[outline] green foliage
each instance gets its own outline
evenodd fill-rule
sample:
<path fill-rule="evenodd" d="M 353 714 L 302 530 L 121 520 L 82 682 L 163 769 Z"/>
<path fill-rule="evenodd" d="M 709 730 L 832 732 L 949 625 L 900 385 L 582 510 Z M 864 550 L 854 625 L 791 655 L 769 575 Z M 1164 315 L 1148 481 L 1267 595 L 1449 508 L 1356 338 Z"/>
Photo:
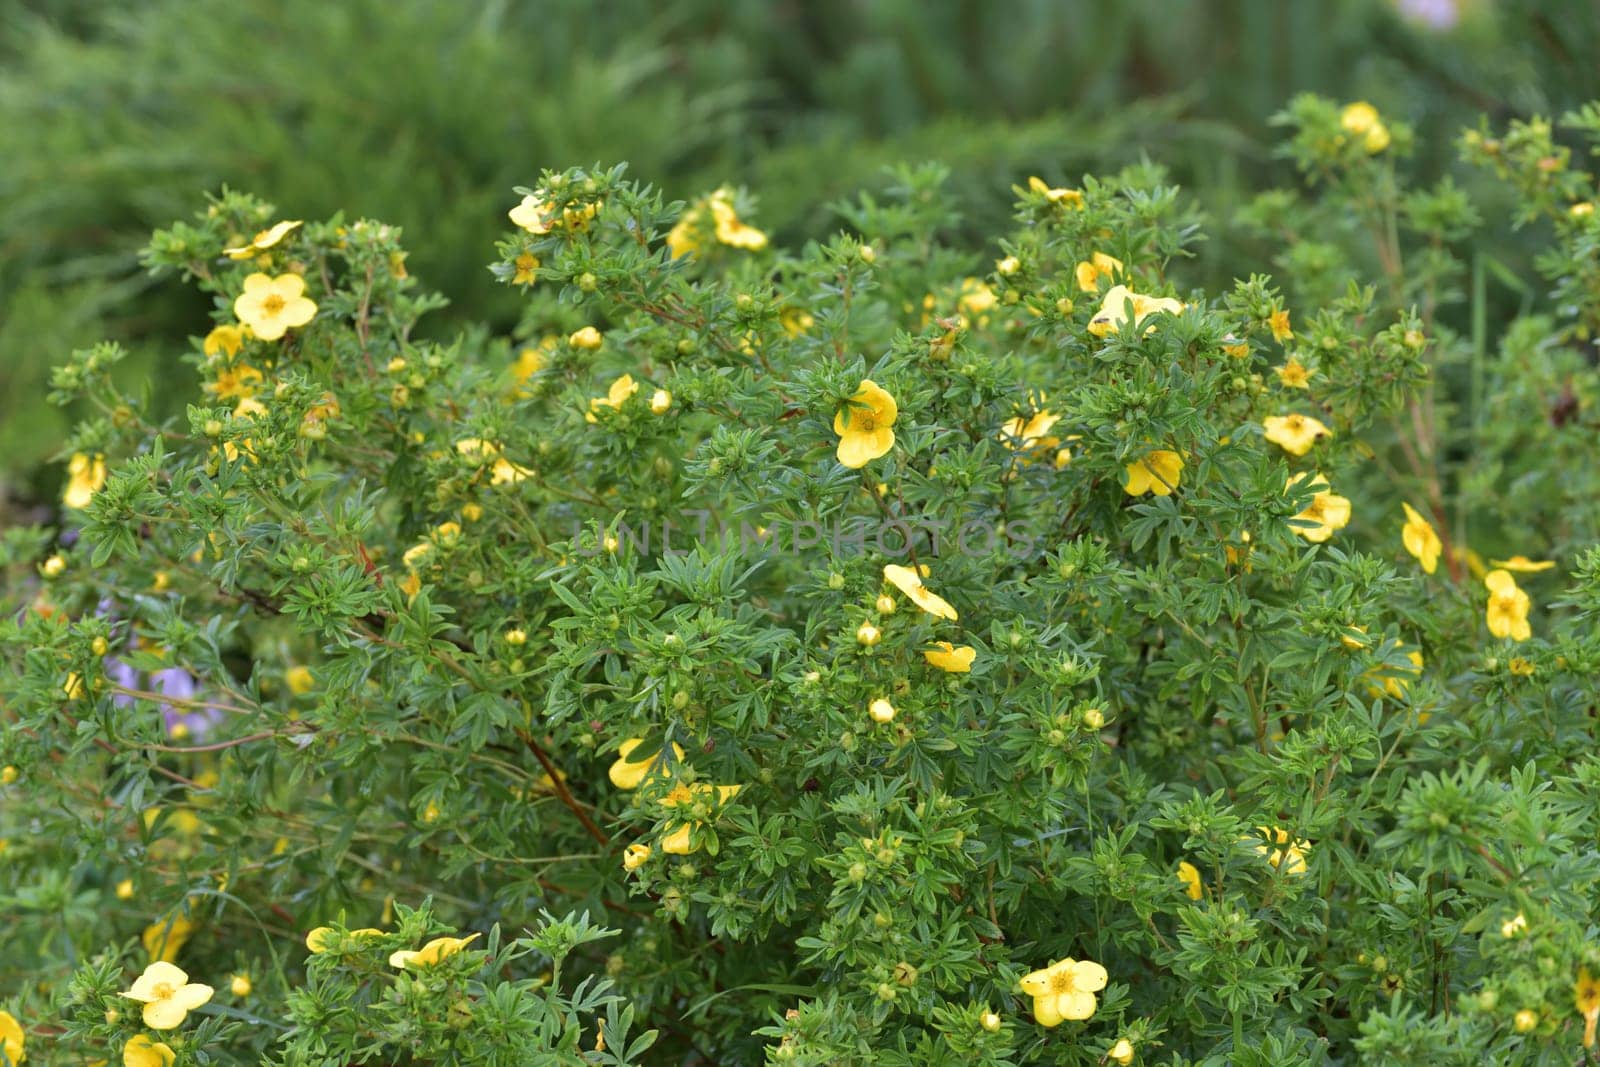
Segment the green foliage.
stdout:
<path fill-rule="evenodd" d="M 23 977 L 5 1001 L 44 1058 L 116 1057 L 138 1033 L 168 1042 L 178 1063 L 988 1063 L 1573 1062 L 1583 1049 L 1583 973 L 1600 973 L 1595 724 L 1600 648 L 1593 369 L 1568 344 L 1588 337 L 1591 215 L 1539 205 L 1537 140 L 1503 174 L 1540 218 L 1545 302 L 1501 333 L 1453 331 L 1440 311 L 1465 304 L 1477 268 L 1462 245 L 1484 216 L 1463 184 L 1410 185 L 1405 125 L 1301 97 L 1280 118 L 1308 190 L 1256 201 L 1245 222 L 1281 239 L 1283 263 L 1214 291 L 1195 281 L 1203 221 L 1160 166 L 1139 162 L 1068 187 L 1033 181 L 1012 191 L 1013 221 L 974 251 L 942 166 L 906 167 L 834 208 L 844 229 L 804 244 L 767 240 L 757 197 L 731 186 L 684 203 L 616 168 L 549 171 L 516 202 L 487 274 L 520 304 L 515 329 L 421 333 L 440 302 L 410 274 L 399 227 L 335 215 L 237 249 L 282 216 L 254 197 L 230 192 L 152 238 L 144 258 L 165 287 L 199 292 L 177 418 L 118 386 L 119 347 L 80 348 L 53 370 L 53 403 L 82 407 L 65 523 L 10 528 L 0 541 L 5 860 L 0 903 L 15 919 L 0 969 Z M 121 992 L 162 955 L 217 991 L 179 1026 L 153 1034 Z M 1544 390 L 1570 386 L 1567 415 L 1547 418 Z"/>
<path fill-rule="evenodd" d="M 882 168 L 904 160 L 939 159 L 953 171 L 947 187 L 971 244 L 1005 224 L 1005 189 L 1030 172 L 1066 183 L 1154 155 L 1219 218 L 1270 181 L 1261 118 L 1291 93 L 1310 90 L 1366 97 L 1423 125 L 1429 174 L 1445 161 L 1447 137 L 1478 113 L 1560 113 L 1600 94 L 1589 57 L 1600 31 L 1588 7 L 1537 2 L 1461 3 L 1459 24 L 1445 31 L 1399 17 L 1388 0 L 1293 6 L 1256 0 L 1182 8 L 1156 0 L 1116 5 L 1026 2 L 999 16 L 977 0 L 931 5 L 902 0 L 782 5 L 695 0 L 523 4 L 413 0 L 152 0 L 133 9 L 91 0 L 0 1 L 0 335 L 0 474 L 26 505 L 46 499 L 70 416 L 34 404 L 59 356 L 104 337 L 129 348 L 123 388 L 171 378 L 197 308 L 189 294 L 153 285 L 134 260 L 149 231 L 188 210 L 196 189 L 251 188 L 299 219 L 345 212 L 384 219 L 426 239 L 411 266 L 452 302 L 421 329 L 440 338 L 476 322 L 506 329 L 517 309 L 502 291 L 481 285 L 480 254 L 499 225 L 502 191 L 555 160 L 629 159 L 673 196 L 690 197 L 730 180 L 761 190 L 764 218 L 789 244 L 831 232 L 830 202 L 881 186 Z M 1271 255 L 1226 233 L 1203 253 L 1204 285 L 1225 286 L 1235 263 Z"/>

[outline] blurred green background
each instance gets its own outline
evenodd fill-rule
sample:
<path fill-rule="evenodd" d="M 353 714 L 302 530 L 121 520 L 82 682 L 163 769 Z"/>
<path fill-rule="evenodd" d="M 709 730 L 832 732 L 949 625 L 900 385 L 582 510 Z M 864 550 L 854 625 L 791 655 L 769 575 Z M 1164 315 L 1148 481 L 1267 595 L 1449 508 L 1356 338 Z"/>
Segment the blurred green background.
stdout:
<path fill-rule="evenodd" d="M 155 283 L 138 269 L 136 253 L 152 229 L 190 214 L 224 183 L 271 199 L 287 217 L 372 216 L 404 226 L 412 272 L 452 301 L 430 324 L 436 336 L 476 320 L 502 331 L 516 321 L 516 298 L 484 271 L 516 184 L 532 182 L 541 168 L 621 160 L 677 198 L 729 181 L 750 185 L 760 199 L 755 221 L 784 242 L 824 233 L 834 225 L 827 203 L 851 191 L 885 185 L 887 163 L 938 159 L 949 166 L 976 248 L 1010 210 L 1009 186 L 1035 173 L 1064 184 L 1147 157 L 1164 165 L 1216 222 L 1226 222 L 1255 190 L 1294 179 L 1273 153 L 1268 118 L 1298 90 L 1366 100 L 1418 127 L 1420 175 L 1450 168 L 1455 134 L 1485 112 L 1493 119 L 1559 111 L 1600 95 L 1600 17 L 1593 3 L 1513 0 L 1349 0 L 1321 3 L 1026 0 L 815 0 L 768 3 L 721 0 L 336 0 L 0 0 L 0 502 L 51 501 L 59 481 L 58 453 L 71 416 L 43 405 L 50 364 L 72 348 L 113 337 L 131 348 L 129 380 L 159 384 L 191 336 L 205 332 L 207 308 L 179 285 Z M 1272 252 L 1216 227 L 1192 280 L 1212 285 L 1269 265 Z"/>

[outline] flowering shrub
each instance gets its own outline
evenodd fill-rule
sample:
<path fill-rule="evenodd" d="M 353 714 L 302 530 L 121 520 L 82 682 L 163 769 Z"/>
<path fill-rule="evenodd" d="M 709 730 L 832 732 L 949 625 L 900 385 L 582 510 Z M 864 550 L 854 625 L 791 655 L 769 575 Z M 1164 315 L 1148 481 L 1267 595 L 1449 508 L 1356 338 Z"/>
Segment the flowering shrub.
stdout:
<path fill-rule="evenodd" d="M 1282 116 L 1316 200 L 1283 193 L 1252 204 L 1242 223 L 1282 234 L 1284 290 L 1259 273 L 1216 295 L 1182 283 L 1200 225 L 1155 168 L 1017 189 L 1016 228 L 982 256 L 952 245 L 939 167 L 903 170 L 893 199 L 839 204 L 845 233 L 798 250 L 769 243 L 750 195 L 724 187 L 679 204 L 617 170 L 552 172 L 513 199 L 492 274 L 527 300 L 518 335 L 418 342 L 413 326 L 439 302 L 407 274 L 399 232 L 378 222 L 293 220 L 232 192 L 152 240 L 147 262 L 206 294 L 213 316 L 196 324 L 187 420 L 159 427 L 111 383 L 114 345 L 77 352 L 56 370 L 54 401 L 89 399 L 101 413 L 77 429 L 60 525 L 4 533 L 4 835 L 6 1056 L 135 1064 L 549 1063 L 1570 1063 L 1593 1047 L 1600 1006 L 1600 822 L 1594 712 L 1600 655 L 1593 362 L 1584 348 L 1595 312 L 1593 181 L 1549 144 L 1549 126 L 1468 140 L 1554 227 L 1544 266 L 1556 298 L 1498 341 L 1451 329 L 1464 272 L 1451 247 L 1477 218 L 1452 187 L 1407 192 L 1400 175 L 1411 132 L 1370 109 L 1305 98 Z"/>

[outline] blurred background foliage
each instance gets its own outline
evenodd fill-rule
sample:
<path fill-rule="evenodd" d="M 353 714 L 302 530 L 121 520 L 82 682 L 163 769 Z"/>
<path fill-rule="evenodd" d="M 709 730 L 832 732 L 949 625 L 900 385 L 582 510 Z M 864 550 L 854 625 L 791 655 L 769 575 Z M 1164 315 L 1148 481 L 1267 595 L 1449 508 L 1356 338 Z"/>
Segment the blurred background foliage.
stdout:
<path fill-rule="evenodd" d="M 1299 90 L 1367 100 L 1417 128 L 1419 181 L 1452 170 L 1456 134 L 1486 112 L 1492 120 L 1561 111 L 1600 95 L 1600 13 L 1581 0 L 1354 0 L 1303 5 L 1264 0 L 1081 2 L 1074 0 L 809 0 L 805 3 L 714 0 L 339 0 L 148 0 L 132 6 L 95 0 L 0 0 L 0 502 L 53 501 L 61 470 L 53 461 L 71 416 L 42 404 L 50 364 L 74 347 L 112 337 L 133 349 L 127 375 L 159 384 L 189 337 L 207 330 L 207 307 L 179 286 L 152 284 L 135 259 L 150 230 L 193 212 L 204 193 L 232 185 L 271 199 L 286 217 L 317 218 L 338 210 L 401 224 L 413 253 L 408 267 L 453 302 L 429 322 L 436 335 L 475 321 L 505 331 L 517 320 L 517 298 L 484 272 L 517 183 L 532 183 L 542 168 L 627 159 L 636 174 L 683 199 L 726 181 L 749 185 L 760 203 L 754 219 L 783 243 L 820 235 L 838 224 L 826 205 L 848 193 L 887 185 L 887 164 L 936 158 L 950 166 L 978 267 L 1017 183 L 1036 173 L 1058 185 L 1146 158 L 1160 162 L 1216 222 L 1225 224 L 1261 189 L 1297 181 L 1274 152 L 1269 117 Z M 1272 246 L 1245 227 L 1220 230 L 1186 280 L 1216 288 L 1273 262 Z M 1492 211 L 1478 240 L 1494 242 L 1502 277 L 1522 267 Z M 1508 290 L 1492 313 L 1502 321 L 1526 298 Z"/>

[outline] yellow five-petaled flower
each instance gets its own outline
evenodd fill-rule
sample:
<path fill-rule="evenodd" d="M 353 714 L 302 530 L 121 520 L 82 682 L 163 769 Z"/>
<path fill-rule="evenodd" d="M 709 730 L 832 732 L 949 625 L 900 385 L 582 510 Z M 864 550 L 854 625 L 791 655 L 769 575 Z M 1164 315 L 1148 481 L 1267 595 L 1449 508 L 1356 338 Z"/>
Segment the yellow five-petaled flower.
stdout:
<path fill-rule="evenodd" d="M 605 408 L 620 409 L 625 402 L 639 391 L 639 384 L 628 374 L 623 374 L 612 382 L 605 397 L 591 398 L 585 417 L 586 422 L 598 423 L 597 413 Z"/>
<path fill-rule="evenodd" d="M 1049 186 L 1044 180 L 1036 176 L 1031 176 L 1027 182 L 1030 191 L 1044 196 L 1049 203 L 1072 209 L 1084 210 L 1084 200 L 1081 191 L 1069 188 Z"/>
<path fill-rule="evenodd" d="M 1316 443 L 1331 435 L 1331 430 L 1316 418 L 1298 414 L 1268 416 L 1263 421 L 1264 437 L 1267 441 L 1278 445 L 1290 454 L 1298 457 L 1306 455 Z"/>
<path fill-rule="evenodd" d="M 834 431 L 841 436 L 836 453 L 838 461 L 847 468 L 858 469 L 892 450 L 895 439 L 893 426 L 898 416 L 898 408 L 894 397 L 869 379 L 863 379 L 853 397 L 834 416 Z"/>
<path fill-rule="evenodd" d="M 1418 560 L 1424 572 L 1431 575 L 1435 572 L 1442 547 L 1440 538 L 1430 523 L 1407 503 L 1401 502 L 1406 519 L 1402 527 L 1402 540 L 1406 551 Z"/>
<path fill-rule="evenodd" d="M 260 339 L 270 341 L 281 339 L 289 328 L 301 327 L 310 322 L 317 312 L 317 305 L 304 295 L 305 281 L 299 274 L 287 273 L 275 277 L 262 273 L 253 273 L 245 278 L 242 292 L 236 299 L 233 307 L 236 317 Z"/>
<path fill-rule="evenodd" d="M 8 1063 L 20 1064 L 25 1057 L 24 1046 L 26 1037 L 25 1032 L 16 1018 L 7 1011 L 0 1010 L 0 1052 Z"/>
<path fill-rule="evenodd" d="M 465 938 L 441 937 L 429 941 L 419 950 L 399 950 L 390 955 L 389 962 L 391 966 L 401 969 L 432 966 L 459 952 L 481 935 L 474 933 Z"/>
<path fill-rule="evenodd" d="M 1585 967 L 1579 970 L 1574 992 L 1574 1005 L 1585 1020 L 1583 1042 L 1584 1048 L 1593 1048 L 1596 1043 L 1597 1022 L 1600 1022 L 1600 981 Z"/>
<path fill-rule="evenodd" d="M 1280 827 L 1257 826 L 1257 830 L 1266 838 L 1268 844 L 1255 845 L 1255 852 L 1266 857 L 1271 866 L 1282 870 L 1291 875 L 1304 875 L 1308 869 L 1306 857 L 1312 847 L 1310 842 L 1304 839 L 1293 838 L 1289 831 Z"/>
<path fill-rule="evenodd" d="M 662 806 L 670 808 L 698 808 L 705 810 L 726 804 L 743 788 L 737 784 L 715 785 L 707 783 L 695 783 L 690 785 L 677 785 L 661 801 Z M 700 826 L 702 822 L 692 821 L 678 823 L 667 830 L 660 842 L 663 852 L 675 855 L 688 855 L 696 850 L 691 838 L 692 831 Z"/>
<path fill-rule="evenodd" d="M 102 488 L 107 478 L 107 468 L 103 456 L 75 453 L 68 462 L 68 483 L 62 497 L 63 503 L 68 508 L 81 509 L 87 507 L 94 494 Z"/>
<path fill-rule="evenodd" d="M 969 673 L 976 656 L 976 650 L 970 646 L 955 646 L 949 642 L 937 642 L 934 648 L 925 649 L 923 653 L 926 663 L 950 673 Z"/>
<path fill-rule="evenodd" d="M 646 779 L 655 777 L 668 778 L 672 776 L 671 767 L 658 747 L 636 761 L 630 756 L 643 742 L 643 738 L 628 738 L 618 746 L 618 757 L 609 768 L 608 777 L 615 787 L 622 790 L 632 790 L 638 788 Z M 685 754 L 680 745 L 672 743 L 673 762 L 681 762 Z"/>
<path fill-rule="evenodd" d="M 1316 492 L 1309 504 L 1293 518 L 1309 525 L 1292 526 L 1293 532 L 1311 542 L 1318 543 L 1327 541 L 1333 533 L 1347 525 L 1352 515 L 1352 508 L 1349 500 L 1333 493 L 1327 480 L 1322 474 L 1315 474 L 1308 485 Z M 1308 472 L 1300 472 L 1289 479 L 1287 486 L 1291 488 L 1308 477 Z"/>
<path fill-rule="evenodd" d="M 299 220 L 283 220 L 266 229 L 258 232 L 245 244 L 235 247 L 224 249 L 224 254 L 235 260 L 247 259 L 278 244 L 282 239 L 303 224 Z"/>
<path fill-rule="evenodd" d="M 1486 608 L 1486 621 L 1491 634 L 1497 637 L 1521 641 L 1529 639 L 1532 633 L 1528 620 L 1531 601 L 1528 594 L 1519 587 L 1510 573 L 1502 568 L 1488 572 L 1483 581 L 1490 594 Z"/>
<path fill-rule="evenodd" d="M 144 1034 L 136 1034 L 124 1045 L 123 1058 L 124 1067 L 171 1067 L 177 1057 L 174 1050 L 164 1042 L 157 1041 Z"/>
<path fill-rule="evenodd" d="M 1118 259 L 1097 251 L 1092 254 L 1091 259 L 1077 263 L 1075 270 L 1075 278 L 1080 291 L 1092 293 L 1097 291 L 1101 278 L 1113 279 L 1124 271 L 1124 264 Z"/>
<path fill-rule="evenodd" d="M 936 617 L 955 621 L 959 618 L 956 610 L 945 600 L 932 592 L 924 586 L 921 575 L 910 568 L 900 565 L 890 564 L 883 567 L 883 578 L 892 584 L 924 611 Z"/>
<path fill-rule="evenodd" d="M 1180 861 L 1177 870 L 1177 878 L 1183 886 L 1186 894 L 1191 900 L 1201 900 L 1204 894 L 1202 878 L 1198 869 L 1192 864 L 1187 861 Z"/>
<path fill-rule="evenodd" d="M 168 1030 L 180 1026 L 189 1012 L 208 1002 L 213 997 L 214 989 L 207 985 L 189 982 L 187 973 L 171 963 L 157 961 L 148 965 L 130 989 L 119 995 L 143 1003 L 142 1015 L 145 1025 L 156 1030 Z"/>
<path fill-rule="evenodd" d="M 1183 309 L 1183 303 L 1175 298 L 1158 298 L 1136 293 L 1119 284 L 1109 289 L 1104 296 L 1101 307 L 1088 324 L 1088 330 L 1093 336 L 1101 337 L 1118 332 L 1122 323 L 1127 320 L 1127 305 L 1132 304 L 1135 327 L 1151 314 L 1162 312 L 1178 315 Z M 1154 329 L 1153 324 L 1146 332 Z"/>
<path fill-rule="evenodd" d="M 1054 1027 L 1064 1020 L 1084 1020 L 1093 1016 L 1097 1007 L 1096 993 L 1106 987 L 1108 975 L 1104 967 L 1091 961 L 1067 958 L 1024 976 L 1019 982 L 1020 990 L 1034 998 L 1033 1006 L 1035 1018 L 1042 1027 Z"/>
<path fill-rule="evenodd" d="M 1160 496 L 1169 496 L 1179 484 L 1184 463 L 1183 457 L 1178 452 L 1167 450 L 1156 450 L 1127 465 L 1125 471 L 1124 490 L 1130 497 L 1151 493 Z"/>

